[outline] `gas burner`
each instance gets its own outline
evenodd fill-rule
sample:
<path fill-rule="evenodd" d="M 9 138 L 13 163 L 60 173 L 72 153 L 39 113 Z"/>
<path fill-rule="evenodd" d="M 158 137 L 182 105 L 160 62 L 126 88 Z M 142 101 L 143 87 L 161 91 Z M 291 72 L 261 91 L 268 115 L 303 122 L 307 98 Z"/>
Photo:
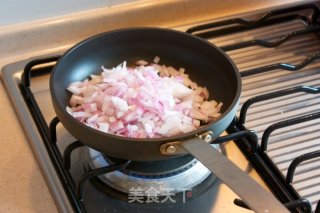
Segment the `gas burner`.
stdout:
<path fill-rule="evenodd" d="M 156 190 L 159 196 L 168 194 L 169 193 L 177 193 L 192 189 L 194 187 L 199 184 L 208 177 L 211 173 L 203 164 L 190 156 L 184 156 L 182 157 L 167 160 L 146 162 L 132 162 L 129 166 L 122 170 L 109 173 L 99 176 L 100 180 L 109 186 L 119 191 L 130 194 L 130 190 L 139 189 L 145 196 L 150 189 Z M 94 149 L 88 148 L 87 151 L 87 155 L 90 169 L 95 169 L 107 166 L 120 160 L 118 159 L 107 157 Z M 213 178 L 216 179 L 215 175 Z"/>

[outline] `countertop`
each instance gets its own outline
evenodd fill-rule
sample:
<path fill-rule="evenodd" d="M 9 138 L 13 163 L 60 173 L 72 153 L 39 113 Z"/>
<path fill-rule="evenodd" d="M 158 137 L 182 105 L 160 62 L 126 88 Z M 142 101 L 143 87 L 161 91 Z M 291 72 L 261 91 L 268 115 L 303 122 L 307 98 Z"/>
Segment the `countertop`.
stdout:
<path fill-rule="evenodd" d="M 38 20 L 44 18 L 59 16 L 92 9 L 107 7 L 112 7 L 128 2 L 138 1 L 136 0 L 79 0 L 67 0 L 69 1 L 61 0 L 52 1 L 46 0 L 26 0 L 22 1 L 18 0 L 2 0 L 0 10 L 0 26 L 14 24 L 24 22 L 29 22 L 33 20 Z"/>
<path fill-rule="evenodd" d="M 135 20 L 131 20 L 127 25 L 140 25 L 149 26 L 155 23 L 160 26 L 168 26 L 176 23 L 205 20 L 214 16 L 218 17 L 241 13 L 250 9 L 261 9 L 273 5 L 277 5 L 295 1 L 291 0 L 283 1 L 235 1 L 225 0 L 220 4 L 216 1 L 214 7 L 211 1 L 172 1 L 174 0 L 161 3 L 155 3 L 155 1 L 147 1 L 139 7 L 134 5 L 105 8 L 63 16 L 48 19 L 44 19 L 22 24 L 0 27 L 0 67 L 15 60 L 23 59 L 36 56 L 44 52 L 39 48 L 44 48 L 47 53 L 53 52 L 60 48 L 64 48 L 90 35 L 82 32 L 79 37 L 77 34 L 81 29 L 82 22 L 91 34 L 98 32 L 103 28 L 108 29 L 124 26 L 129 17 L 138 13 L 127 13 L 129 8 L 139 11 L 146 10 L 153 14 L 148 20 L 135 16 Z M 1 185 L 0 190 L 0 212 L 58 212 L 40 169 L 32 152 L 18 118 L 7 95 L 2 81 L 0 81 L 0 114 L 2 119 L 0 131 L 0 181 Z M 158 10 L 153 8 L 154 5 L 165 8 L 170 8 L 167 18 L 160 17 Z M 117 17 L 117 21 L 106 23 L 94 29 L 89 24 L 98 22 L 102 23 L 103 20 L 109 20 L 113 17 Z M 69 29 L 62 29 L 66 26 L 77 32 L 67 36 Z M 36 32 L 41 32 L 43 37 L 36 36 L 36 39 L 31 36 Z M 177 18 L 169 24 L 170 19 L 175 12 Z M 23 47 L 32 47 L 29 53 L 25 53 Z M 190 12 L 190 10 L 194 10 L 194 17 L 187 16 Z M 58 39 L 62 36 L 66 36 L 64 40 Z M 48 36 L 49 33 L 54 35 Z"/>

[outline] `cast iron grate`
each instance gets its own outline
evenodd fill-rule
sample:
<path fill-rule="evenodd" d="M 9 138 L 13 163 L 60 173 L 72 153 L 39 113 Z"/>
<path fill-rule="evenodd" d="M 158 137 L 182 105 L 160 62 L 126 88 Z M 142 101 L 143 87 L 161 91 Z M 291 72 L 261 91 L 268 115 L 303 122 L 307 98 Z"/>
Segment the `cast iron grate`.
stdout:
<path fill-rule="evenodd" d="M 70 160 L 72 152 L 76 149 L 85 146 L 80 141 L 76 141 L 67 146 L 62 155 L 57 146 L 57 136 L 56 127 L 59 122 L 58 118 L 53 118 L 49 126 L 46 124 L 41 111 L 30 89 L 31 77 L 42 74 L 39 70 L 33 71 L 33 67 L 41 64 L 45 64 L 49 62 L 54 62 L 59 58 L 55 56 L 56 57 L 44 58 L 43 61 L 39 59 L 30 62 L 26 68 L 22 78 L 23 79 L 21 87 L 26 101 L 32 114 L 40 133 L 56 168 L 60 178 L 62 179 L 65 186 L 65 189 L 71 200 L 75 209 L 79 212 L 86 212 L 85 207 L 82 202 L 84 198 L 83 189 L 85 183 L 92 178 L 96 177 L 99 175 L 119 170 L 129 165 L 130 161 L 123 162 L 113 165 L 97 169 L 86 171 L 81 177 L 79 182 L 75 183 L 69 171 L 70 167 Z M 258 138 L 254 131 L 248 130 L 241 130 L 228 135 L 220 137 L 211 143 L 220 144 L 232 140 L 237 141 L 244 140 L 244 143 L 250 143 L 249 147 L 247 151 L 254 155 L 258 152 Z M 286 202 L 286 206 L 291 209 L 302 207 L 307 211 L 311 208 L 308 201 L 298 198 L 297 199 Z M 242 206 L 246 206 L 239 200 L 235 200 L 235 204 Z M 47 74 L 47 70 L 43 70 L 43 74 Z"/>
<path fill-rule="evenodd" d="M 292 149 L 292 152 L 297 152 L 291 145 L 279 147 L 276 142 L 276 136 L 286 142 L 286 137 L 293 138 L 294 134 L 299 138 L 299 133 L 292 133 L 305 124 L 307 127 L 311 125 L 317 125 L 317 119 L 320 118 L 320 113 L 317 109 L 306 113 L 302 113 L 298 115 L 292 115 L 273 123 L 266 127 L 260 124 L 258 131 L 259 143 L 256 154 L 250 151 L 251 145 L 243 139 L 237 144 L 254 166 L 272 190 L 283 203 L 293 199 L 302 199 L 301 202 L 310 203 L 305 206 L 304 211 L 309 212 L 313 211 L 318 212 L 320 211 L 319 191 L 313 177 L 307 177 L 313 181 L 312 185 L 307 185 L 308 182 L 301 177 L 296 184 L 293 180 L 295 176 L 305 173 L 312 169 L 310 165 L 307 169 L 299 169 L 299 166 L 314 161 L 313 164 L 317 164 L 320 156 L 320 150 L 315 144 L 311 145 L 304 141 L 305 147 L 299 147 L 302 151 L 291 159 L 285 159 L 277 149 Z M 305 4 L 307 5 L 272 11 L 250 20 L 241 18 L 211 23 L 193 27 L 187 30 L 188 33 L 207 39 L 211 39 L 226 52 L 233 58 L 240 62 L 245 61 L 240 55 L 246 50 L 254 55 L 254 50 L 259 51 L 259 48 L 272 48 L 275 53 L 277 51 L 283 54 L 279 47 L 286 43 L 288 45 L 282 49 L 289 50 L 294 44 L 294 39 L 305 39 L 307 35 L 312 35 L 317 39 L 319 30 L 319 7 L 315 4 Z M 261 107 L 265 102 L 272 103 L 271 101 L 289 100 L 288 95 L 294 100 L 294 94 L 308 93 L 311 99 L 313 94 L 320 94 L 320 87 L 315 83 L 312 85 L 298 85 L 299 81 L 296 86 L 284 88 L 277 90 L 271 88 L 271 92 L 257 93 L 252 92 L 247 99 L 242 100 L 242 106 L 239 113 L 239 117 L 234 124 L 229 127 L 229 132 L 236 132 L 240 130 L 255 130 L 255 124 L 245 125 L 248 110 L 253 104 L 259 105 L 262 110 L 273 110 L 267 108 L 270 104 L 265 107 Z M 320 59 L 320 54 L 317 49 L 316 52 L 308 53 L 307 57 L 296 64 L 290 63 L 276 63 L 253 67 L 246 69 L 240 69 L 242 78 L 251 77 L 256 75 L 263 79 L 264 74 L 272 71 L 277 72 L 283 70 L 291 72 L 295 72 L 303 70 L 307 66 L 314 64 Z M 252 34 L 242 34 L 253 39 L 242 41 L 234 43 L 228 44 L 223 44 L 229 39 L 225 36 L 230 36 L 259 28 L 267 30 L 271 24 L 279 28 L 290 25 L 290 23 L 295 22 L 292 26 L 300 25 L 295 30 L 287 32 L 279 30 L 280 33 L 274 32 L 278 36 L 271 39 L 259 38 L 266 31 L 256 32 L 257 38 Z M 304 192 L 305 188 L 312 187 L 317 188 L 310 192 Z M 273 138 L 272 148 L 268 149 L 268 144 L 271 137 Z M 245 206 L 243 202 L 235 201 L 238 205 Z M 279 76 L 289 75 L 282 72 Z M 319 167 L 313 166 L 315 170 L 319 170 Z M 304 77 L 297 74 L 296 78 Z M 238 55 L 231 53 L 239 51 Z M 314 95 L 313 100 L 319 97 Z M 285 78 L 291 80 L 295 77 Z M 246 86 L 251 87 L 258 90 L 251 85 Z M 311 210 L 310 202 L 313 205 Z M 290 131 L 286 128 L 291 127 Z M 316 74 L 315 70 L 312 74 Z M 312 130 L 308 132 L 312 134 Z M 282 138 L 278 135 L 282 134 Z M 306 136 L 310 138 L 313 136 Z"/>

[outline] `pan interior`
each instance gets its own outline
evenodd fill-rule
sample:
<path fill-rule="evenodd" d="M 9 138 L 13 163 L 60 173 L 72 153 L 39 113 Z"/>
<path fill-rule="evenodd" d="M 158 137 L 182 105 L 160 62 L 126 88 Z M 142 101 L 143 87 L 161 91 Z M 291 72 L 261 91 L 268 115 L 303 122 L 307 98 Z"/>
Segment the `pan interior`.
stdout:
<path fill-rule="evenodd" d="M 182 33 L 177 33 L 170 30 L 143 29 L 138 30 L 126 30 L 107 33 L 96 36 L 81 43 L 66 53 L 55 68 L 54 73 L 51 79 L 55 97 L 60 108 L 63 109 L 67 106 L 71 95 L 66 89 L 71 82 L 78 81 L 82 81 L 92 74 L 100 74 L 102 65 L 108 68 L 116 66 L 124 61 L 131 65 L 141 59 L 152 62 L 155 56 L 161 57 L 159 64 L 169 65 L 178 69 L 181 67 L 185 68 L 191 79 L 196 82 L 201 86 L 206 86 L 210 94 L 210 98 L 218 101 L 222 101 L 224 105 L 221 111 L 225 111 L 227 107 L 231 105 L 235 98 L 237 91 L 238 84 L 237 79 L 234 73 L 234 69 L 226 57 L 217 48 L 213 48 L 205 42 L 199 39 L 195 39 Z"/>

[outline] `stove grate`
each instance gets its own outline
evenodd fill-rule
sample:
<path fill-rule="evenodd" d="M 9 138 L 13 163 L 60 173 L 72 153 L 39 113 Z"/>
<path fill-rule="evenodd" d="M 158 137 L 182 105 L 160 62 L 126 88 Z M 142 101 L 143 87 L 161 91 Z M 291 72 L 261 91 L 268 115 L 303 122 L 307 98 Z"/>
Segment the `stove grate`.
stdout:
<path fill-rule="evenodd" d="M 297 211 L 310 212 L 308 205 L 312 204 L 312 211 L 320 211 L 320 190 L 319 186 L 320 170 L 318 163 L 320 151 L 318 147 L 319 129 L 319 84 L 320 55 L 318 50 L 320 46 L 319 37 L 319 17 L 320 11 L 317 4 L 306 4 L 306 5 L 271 11 L 255 17 L 246 19 L 233 19 L 205 24 L 190 28 L 185 32 L 207 39 L 223 49 L 234 61 L 241 73 L 243 84 L 242 96 L 240 102 L 239 118 L 229 128 L 229 132 L 246 131 L 255 131 L 258 136 L 258 147 L 256 153 L 252 152 L 252 138 L 246 138 L 236 142 L 274 193 L 282 202 L 288 204 L 295 199 L 303 204 L 304 208 L 298 208 Z"/>

